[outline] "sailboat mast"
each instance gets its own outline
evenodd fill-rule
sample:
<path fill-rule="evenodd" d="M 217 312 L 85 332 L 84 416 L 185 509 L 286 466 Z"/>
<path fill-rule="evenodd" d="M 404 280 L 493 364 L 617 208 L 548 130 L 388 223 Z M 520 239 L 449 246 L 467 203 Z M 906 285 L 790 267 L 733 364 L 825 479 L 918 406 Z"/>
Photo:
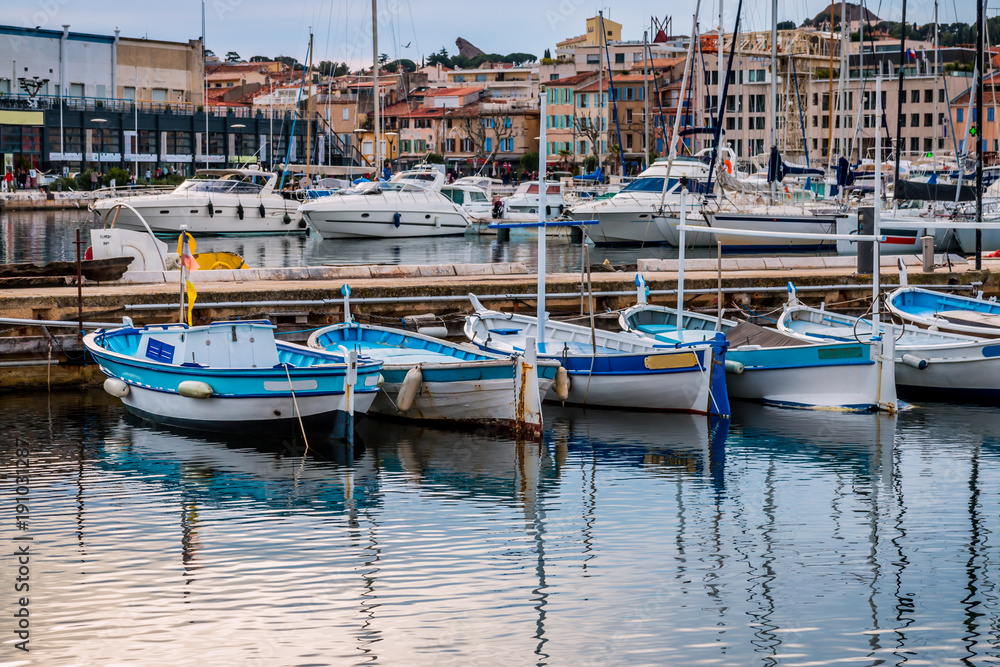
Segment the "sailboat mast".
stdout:
<path fill-rule="evenodd" d="M 835 3 L 831 1 L 830 10 L 829 40 L 828 91 L 828 139 L 827 162 L 828 167 L 832 163 L 834 114 L 835 103 L 833 91 L 833 66 L 834 62 L 833 57 L 834 31 L 833 33 Z"/>
<path fill-rule="evenodd" d="M 896 143 L 895 150 L 894 185 L 899 182 L 900 163 L 903 146 L 901 132 L 903 117 L 904 85 L 905 47 L 907 25 L 906 20 L 906 0 L 902 0 L 901 33 L 900 37 L 898 83 Z M 898 198 L 899 188 L 894 186 L 894 196 Z"/>
<path fill-rule="evenodd" d="M 311 141 L 312 135 L 311 131 L 313 119 L 312 110 L 312 87 L 313 41 L 313 34 L 310 26 L 309 59 L 307 73 L 308 80 L 307 87 L 307 102 L 306 119 L 305 174 L 306 182 L 309 183 L 311 156 Z"/>
<path fill-rule="evenodd" d="M 845 110 L 847 110 L 845 84 L 848 74 L 848 62 L 847 58 L 848 46 L 847 19 L 847 1 L 843 0 L 841 4 L 841 35 L 840 72 L 838 86 L 838 107 L 839 143 L 838 154 L 843 156 L 846 145 L 846 117 Z"/>
<path fill-rule="evenodd" d="M 770 146 L 772 155 L 777 148 L 777 135 L 776 128 L 778 120 L 777 85 L 778 68 L 777 51 L 777 14 L 778 0 L 772 0 L 771 13 L 771 65 L 770 88 L 770 107 L 772 111 L 770 121 Z M 776 183 L 772 180 L 770 184 L 772 204 L 776 193 Z"/>
<path fill-rule="evenodd" d="M 547 111 L 547 88 L 541 84 L 540 89 L 540 107 L 539 152 L 538 222 L 537 259 L 537 348 L 540 353 L 545 353 L 546 302 L 546 219 L 547 197 L 546 170 L 548 157 L 547 150 L 546 124 L 545 120 Z"/>
<path fill-rule="evenodd" d="M 976 69 L 978 76 L 977 87 L 975 123 L 976 161 L 976 222 L 981 225 L 983 212 L 983 151 L 985 142 L 982 133 L 984 78 L 985 78 L 983 53 L 984 47 L 984 14 L 983 10 L 984 0 L 977 0 L 977 36 Z M 977 227 L 975 236 L 976 254 L 975 267 L 977 271 L 982 270 L 982 229 Z"/>
<path fill-rule="evenodd" d="M 603 77 L 604 71 L 603 64 L 604 60 L 601 56 L 600 51 L 605 46 L 606 42 L 603 26 L 603 11 L 599 11 L 599 24 L 601 32 L 600 38 L 598 43 L 599 79 L 598 114 L 598 125 L 597 142 L 598 168 L 603 167 L 603 146 L 606 129 L 604 121 L 604 88 Z"/>
<path fill-rule="evenodd" d="M 649 96 L 648 73 L 649 68 L 648 49 L 648 32 L 644 30 L 643 47 L 643 55 L 644 65 L 643 72 L 644 120 L 644 151 L 643 162 L 644 168 L 648 168 L 648 158 L 650 150 L 649 143 L 649 104 L 648 100 Z"/>
<path fill-rule="evenodd" d="M 933 117 L 933 142 L 932 149 L 936 152 L 938 147 L 939 115 L 938 107 L 939 71 L 940 67 L 939 62 L 940 58 L 939 49 L 938 1 L 939 0 L 935 0 L 934 7 L 934 85 L 933 102 L 934 106 Z"/>
<path fill-rule="evenodd" d="M 373 127 L 374 137 L 373 148 L 374 154 L 375 180 L 379 179 L 382 171 L 382 159 L 380 129 L 381 119 L 380 105 L 379 72 L 378 34 L 377 23 L 377 0 L 372 0 L 372 14 L 373 70 L 373 84 L 372 91 L 374 112 L 373 117 Z"/>

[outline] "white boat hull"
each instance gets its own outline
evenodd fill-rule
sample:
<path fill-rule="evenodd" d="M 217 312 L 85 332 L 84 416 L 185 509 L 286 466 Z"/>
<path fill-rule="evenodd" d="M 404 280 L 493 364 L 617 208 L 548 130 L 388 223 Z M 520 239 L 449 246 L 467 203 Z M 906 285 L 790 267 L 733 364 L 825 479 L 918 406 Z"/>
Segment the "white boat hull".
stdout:
<path fill-rule="evenodd" d="M 176 197 L 164 197 L 156 201 L 142 201 L 138 198 L 106 199 L 94 204 L 93 209 L 103 217 L 115 203 L 122 202 L 129 204 L 137 210 L 155 234 L 179 234 L 183 225 L 189 233 L 197 235 L 235 235 L 307 233 L 307 228 L 298 211 L 298 203 L 276 196 L 265 199 L 265 215 L 261 217 L 259 209 L 262 200 L 248 197 L 243 203 L 243 219 L 239 218 L 238 201 L 224 203 L 213 197 L 212 216 L 208 210 L 208 199 L 203 197 L 180 198 Z M 122 207 L 117 212 L 116 226 L 131 230 L 146 231 L 145 227 L 136 215 L 128 208 Z M 110 213 L 108 222 L 115 217 L 115 213 Z"/>
<path fill-rule="evenodd" d="M 518 421 L 515 393 L 517 389 L 510 379 L 458 382 L 423 382 L 411 407 L 401 414 L 397 409 L 398 396 L 402 383 L 384 383 L 371 408 L 371 412 L 393 417 L 400 417 L 413 420 L 448 422 L 462 424 L 493 425 L 506 427 Z M 538 396 L 545 396 L 552 384 L 551 380 L 541 379 L 539 383 Z"/>
<path fill-rule="evenodd" d="M 328 425 L 336 434 L 347 424 L 347 394 L 296 397 L 297 408 L 291 396 L 276 397 L 228 398 L 214 396 L 202 399 L 148 389 L 131 383 L 128 394 L 120 398 L 127 410 L 135 415 L 154 422 L 177 427 L 226 432 L 238 426 L 242 430 L 253 428 L 268 429 L 287 426 L 298 429 L 298 417 L 311 426 Z M 367 412 L 376 396 L 375 392 L 355 392 L 354 415 L 361 416 Z"/>
<path fill-rule="evenodd" d="M 822 368 L 822 383 L 817 383 L 817 368 L 746 369 L 742 374 L 728 374 L 726 382 L 731 397 L 785 407 L 857 411 L 868 411 L 879 405 L 878 386 L 879 364 L 830 366 Z"/>
<path fill-rule="evenodd" d="M 467 217 L 461 208 L 437 192 L 388 192 L 380 194 L 334 195 L 307 203 L 301 209 L 304 219 L 326 239 L 354 239 L 424 237 L 456 235 L 464 234 L 468 225 Z"/>

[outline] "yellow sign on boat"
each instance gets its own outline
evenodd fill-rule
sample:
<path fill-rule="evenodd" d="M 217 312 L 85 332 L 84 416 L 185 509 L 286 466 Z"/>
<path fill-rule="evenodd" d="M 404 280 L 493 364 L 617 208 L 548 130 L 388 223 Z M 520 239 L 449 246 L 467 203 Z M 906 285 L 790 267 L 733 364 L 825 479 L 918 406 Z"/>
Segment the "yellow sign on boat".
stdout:
<path fill-rule="evenodd" d="M 646 369 L 655 370 L 686 368 L 698 365 L 696 354 L 692 352 L 686 352 L 684 353 L 674 354 L 652 355 L 645 357 L 644 361 Z"/>

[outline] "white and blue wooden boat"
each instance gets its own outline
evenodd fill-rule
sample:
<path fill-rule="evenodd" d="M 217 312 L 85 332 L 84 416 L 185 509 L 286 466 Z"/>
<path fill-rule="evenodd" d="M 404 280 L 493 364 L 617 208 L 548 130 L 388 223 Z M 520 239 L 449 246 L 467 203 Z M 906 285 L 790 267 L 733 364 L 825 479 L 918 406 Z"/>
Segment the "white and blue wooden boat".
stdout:
<path fill-rule="evenodd" d="M 418 333 L 374 325 L 348 322 L 323 328 L 311 334 L 307 344 L 313 348 L 333 350 L 345 347 L 383 362 L 383 385 L 371 408 L 371 412 L 405 419 L 502 428 L 529 435 L 540 435 L 542 424 L 541 401 L 555 382 L 561 369 L 557 361 L 531 362 L 526 355 L 504 356 L 482 353 L 468 345 L 462 346 Z"/>
<path fill-rule="evenodd" d="M 724 366 L 727 343 L 721 334 L 696 342 L 659 342 L 636 334 L 609 332 L 547 319 L 542 342 L 536 342 L 539 358 L 559 361 L 570 376 L 567 403 L 591 407 L 671 411 L 729 416 Z M 474 295 L 469 295 L 476 312 L 466 318 L 464 333 L 477 347 L 494 353 L 509 354 L 523 352 L 530 341 L 539 341 L 538 321 L 536 317 L 493 311 L 485 308 Z"/>
<path fill-rule="evenodd" d="M 897 390 L 909 396 L 945 400 L 995 400 L 1000 398 L 1000 341 L 916 328 L 883 324 L 887 335 L 896 338 L 895 357 Z M 799 305 L 787 308 L 780 317 L 777 326 L 780 331 L 804 340 L 847 341 L 865 340 L 870 336 L 871 324 L 870 320 Z"/>
<path fill-rule="evenodd" d="M 726 354 L 727 385 L 730 397 L 786 407 L 851 411 L 896 410 L 896 398 L 892 372 L 894 364 L 882 364 L 874 346 L 855 341 L 814 343 L 799 340 L 755 325 L 723 319 L 718 327 L 725 334 L 730 346 Z M 619 314 L 619 324 L 623 330 L 640 334 L 662 343 L 689 342 L 709 339 L 716 335 L 717 317 L 684 312 L 681 331 L 677 330 L 677 309 L 640 303 Z"/>
<path fill-rule="evenodd" d="M 1000 337 L 1000 304 L 994 299 L 987 300 L 980 297 L 970 297 L 939 292 L 912 286 L 901 286 L 888 295 L 887 304 L 890 311 L 909 324 L 935 331 L 979 337 L 994 338 Z"/>
<path fill-rule="evenodd" d="M 337 354 L 274 340 L 274 327 L 269 321 L 232 321 L 192 327 L 182 324 L 150 325 L 136 329 L 127 319 L 123 328 L 97 331 L 84 337 L 85 346 L 106 376 L 105 391 L 120 398 L 128 411 L 144 419 L 169 426 L 211 431 L 257 433 L 263 430 L 293 429 L 297 434 L 301 426 L 314 433 L 349 439 L 353 431 L 353 415 L 366 413 L 377 393 L 382 362 L 343 353 Z"/>

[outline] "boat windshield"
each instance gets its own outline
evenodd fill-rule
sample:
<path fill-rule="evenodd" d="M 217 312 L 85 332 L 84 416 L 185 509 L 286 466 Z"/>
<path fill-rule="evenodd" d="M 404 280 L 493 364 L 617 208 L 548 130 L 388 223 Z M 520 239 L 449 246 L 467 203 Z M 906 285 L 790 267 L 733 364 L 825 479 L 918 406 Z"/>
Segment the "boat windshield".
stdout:
<path fill-rule="evenodd" d="M 637 179 L 629 184 L 619 192 L 621 193 L 632 192 L 646 192 L 661 193 L 663 190 L 664 179 L 661 177 L 647 177 Z M 706 193 L 710 192 L 705 183 L 694 179 L 688 179 L 688 191 L 692 193 Z M 672 191 L 678 184 L 678 178 L 669 178 L 667 182 L 667 192 Z"/>
<path fill-rule="evenodd" d="M 404 182 L 392 182 L 380 181 L 378 182 L 366 182 L 358 184 L 351 188 L 339 191 L 337 194 L 346 195 L 369 194 L 378 194 L 386 192 L 424 192 L 426 189 L 414 183 Z"/>
<path fill-rule="evenodd" d="M 260 193 L 267 180 L 255 175 L 242 177 L 234 175 L 230 177 L 216 178 L 194 177 L 183 182 L 174 192 L 181 193 L 218 193 L 256 195 Z"/>

